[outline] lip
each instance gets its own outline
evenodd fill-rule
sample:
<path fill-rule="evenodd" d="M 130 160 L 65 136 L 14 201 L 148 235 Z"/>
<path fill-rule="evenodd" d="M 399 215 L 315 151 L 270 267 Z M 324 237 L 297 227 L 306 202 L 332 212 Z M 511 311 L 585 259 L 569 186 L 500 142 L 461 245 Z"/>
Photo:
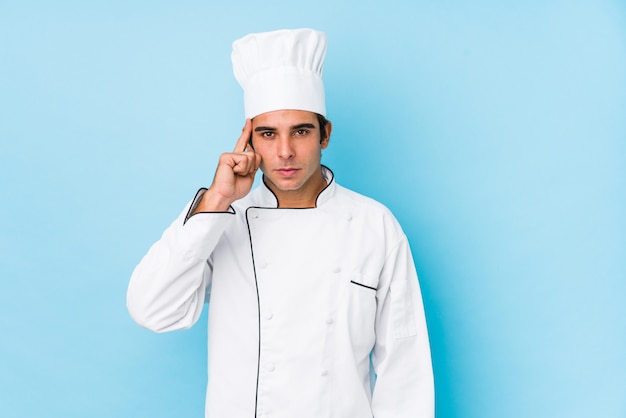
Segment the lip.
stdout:
<path fill-rule="evenodd" d="M 295 175 L 295 174 L 300 170 L 296 168 L 292 168 L 288 167 L 289 168 L 284 168 L 276 169 L 275 171 L 284 177 L 291 177 Z"/>

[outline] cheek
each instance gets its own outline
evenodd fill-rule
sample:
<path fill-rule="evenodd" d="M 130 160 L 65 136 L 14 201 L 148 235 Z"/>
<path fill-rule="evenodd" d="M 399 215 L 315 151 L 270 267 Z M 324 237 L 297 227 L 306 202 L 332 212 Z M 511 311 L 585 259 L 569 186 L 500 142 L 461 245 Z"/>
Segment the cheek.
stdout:
<path fill-rule="evenodd" d="M 261 171 L 265 172 L 267 166 L 272 164 L 273 159 L 270 152 L 268 152 L 269 150 L 262 148 L 260 149 L 255 149 L 255 153 L 261 157 L 260 166 L 258 167 L 262 170 Z"/>
<path fill-rule="evenodd" d="M 259 155 L 260 155 L 262 159 L 269 157 L 270 153 L 270 151 L 267 143 L 263 143 L 262 141 L 253 141 L 254 148 L 254 152 Z"/>
<path fill-rule="evenodd" d="M 311 157 L 311 159 L 316 160 L 320 158 L 321 156 L 321 152 L 323 148 L 320 147 L 319 144 L 315 144 L 317 145 L 312 149 L 310 150 L 309 154 Z"/>

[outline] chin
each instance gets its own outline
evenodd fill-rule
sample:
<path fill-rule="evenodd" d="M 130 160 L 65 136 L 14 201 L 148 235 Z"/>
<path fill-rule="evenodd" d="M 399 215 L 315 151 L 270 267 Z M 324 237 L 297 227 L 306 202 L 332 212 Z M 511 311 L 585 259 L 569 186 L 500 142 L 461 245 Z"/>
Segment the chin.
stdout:
<path fill-rule="evenodd" d="M 279 190 L 284 192 L 295 191 L 299 190 L 302 186 L 302 184 L 298 184 L 288 183 L 289 184 L 274 183 L 274 184 Z"/>

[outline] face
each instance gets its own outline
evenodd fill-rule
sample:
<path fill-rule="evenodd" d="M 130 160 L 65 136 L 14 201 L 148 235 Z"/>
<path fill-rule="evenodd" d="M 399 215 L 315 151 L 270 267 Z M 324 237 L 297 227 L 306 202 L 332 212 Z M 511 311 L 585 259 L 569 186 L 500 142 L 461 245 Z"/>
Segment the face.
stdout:
<path fill-rule="evenodd" d="M 280 207 L 289 202 L 294 206 L 296 201 L 314 203 L 317 196 L 326 184 L 321 171 L 321 150 L 327 147 L 331 129 L 330 122 L 327 126 L 325 138 L 320 142 L 321 135 L 319 122 L 315 113 L 297 110 L 279 110 L 255 116 L 252 121 L 252 142 L 255 152 L 261 156 L 261 163 L 260 167 L 265 176 L 266 183 L 278 198 Z"/>

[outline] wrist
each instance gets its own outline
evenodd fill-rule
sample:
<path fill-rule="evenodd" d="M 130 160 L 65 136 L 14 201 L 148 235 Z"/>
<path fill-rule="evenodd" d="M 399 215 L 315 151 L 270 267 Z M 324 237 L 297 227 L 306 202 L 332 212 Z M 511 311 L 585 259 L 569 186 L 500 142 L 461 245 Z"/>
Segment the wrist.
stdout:
<path fill-rule="evenodd" d="M 192 211 L 191 215 L 202 212 L 224 212 L 228 210 L 233 200 L 226 198 L 213 190 L 209 187 L 203 194 L 195 207 Z"/>

